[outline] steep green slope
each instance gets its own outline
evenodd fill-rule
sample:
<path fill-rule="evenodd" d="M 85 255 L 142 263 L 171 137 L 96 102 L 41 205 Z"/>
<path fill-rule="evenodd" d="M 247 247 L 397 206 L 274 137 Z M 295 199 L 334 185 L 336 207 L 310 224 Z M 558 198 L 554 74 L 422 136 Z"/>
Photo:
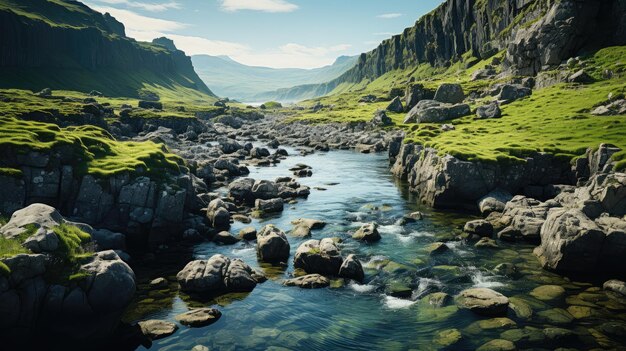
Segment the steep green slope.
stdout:
<path fill-rule="evenodd" d="M 103 15 L 76 1 L 66 0 L 0 0 L 0 88 L 17 88 L 39 90 L 48 87 L 55 89 L 72 90 L 87 92 L 97 90 L 107 95 L 136 97 L 141 89 L 157 90 L 186 91 L 192 90 L 209 98 L 214 95 L 195 73 L 190 59 L 182 51 L 170 50 L 160 45 L 138 42 L 125 36 L 124 26 L 108 14 Z"/>
<path fill-rule="evenodd" d="M 318 96 L 320 95 L 309 96 L 297 93 L 285 98 L 278 90 L 304 84 L 319 84 L 337 78 L 353 66 L 356 62 L 357 57 L 339 57 L 334 64 L 316 69 L 277 69 L 265 67 L 257 67 L 244 65 L 224 56 L 194 55 L 192 59 L 195 68 L 202 80 L 213 89 L 217 95 L 248 101 L 288 100 L 293 101 Z"/>

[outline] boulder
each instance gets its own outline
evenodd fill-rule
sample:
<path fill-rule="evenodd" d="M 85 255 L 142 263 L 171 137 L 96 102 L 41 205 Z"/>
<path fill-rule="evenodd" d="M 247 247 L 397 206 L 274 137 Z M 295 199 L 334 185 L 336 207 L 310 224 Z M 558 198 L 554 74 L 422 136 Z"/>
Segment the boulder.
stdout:
<path fill-rule="evenodd" d="M 505 315 L 507 311 L 509 303 L 508 298 L 500 293 L 488 288 L 473 288 L 462 291 L 456 299 L 460 308 L 468 309 L 478 314 L 492 316 Z"/>
<path fill-rule="evenodd" d="M 217 233 L 213 239 L 214 242 L 224 245 L 232 245 L 240 241 L 240 239 L 232 235 L 227 231 L 222 231 L 218 233 Z"/>
<path fill-rule="evenodd" d="M 207 211 L 207 217 L 211 225 L 215 228 L 228 228 L 230 225 L 230 221 L 231 217 L 226 205 L 223 200 L 219 199 L 215 199 L 210 202 Z"/>
<path fill-rule="evenodd" d="M 173 334 L 178 330 L 178 326 L 174 323 L 162 320 L 153 319 L 137 322 L 141 330 L 142 334 L 152 340 L 156 340 L 164 338 Z"/>
<path fill-rule="evenodd" d="M 266 148 L 254 147 L 250 150 L 250 157 L 258 159 L 264 158 L 270 156 L 270 152 Z"/>
<path fill-rule="evenodd" d="M 252 191 L 252 188 L 255 183 L 255 180 L 251 178 L 239 178 L 229 184 L 228 188 L 229 198 L 230 198 L 237 203 L 242 203 L 251 204 L 254 202 L 255 196 Z"/>
<path fill-rule="evenodd" d="M 387 126 L 393 124 L 393 121 L 387 115 L 385 111 L 386 110 L 377 110 L 374 114 L 374 116 L 371 121 L 372 124 L 376 126 Z M 399 102 L 399 98 L 395 98 L 398 99 Z"/>
<path fill-rule="evenodd" d="M 290 245 L 284 232 L 272 225 L 265 225 L 257 234 L 257 245 L 256 247 L 257 255 L 262 262 L 268 262 L 272 263 L 277 262 L 286 262 L 289 256 L 290 249 Z"/>
<path fill-rule="evenodd" d="M 289 286 L 296 286 L 301 288 L 312 289 L 321 288 L 326 287 L 330 285 L 330 280 L 327 278 L 319 274 L 310 274 L 302 276 L 296 278 L 285 280 L 282 285 Z"/>
<path fill-rule="evenodd" d="M 603 289 L 606 290 L 615 292 L 620 294 L 624 296 L 626 296 L 626 283 L 623 281 L 613 279 L 613 280 L 606 281 L 603 285 Z"/>
<path fill-rule="evenodd" d="M 474 220 L 466 223 L 464 227 L 464 232 L 477 235 L 481 237 L 491 237 L 493 234 L 493 229 L 494 231 L 493 225 L 489 222 L 485 220 Z"/>
<path fill-rule="evenodd" d="M 291 223 L 296 226 L 300 226 L 301 225 L 306 227 L 312 230 L 321 229 L 322 229 L 326 226 L 326 222 L 322 221 L 323 220 L 311 219 L 303 218 L 299 218 L 297 219 L 292 221 Z"/>
<path fill-rule="evenodd" d="M 348 279 L 352 279 L 358 282 L 362 282 L 364 279 L 364 272 L 361 264 L 354 254 L 349 254 L 345 259 L 339 269 L 338 276 Z"/>
<path fill-rule="evenodd" d="M 465 98 L 465 96 L 462 87 L 458 84 L 449 83 L 445 83 L 440 85 L 435 94 L 434 100 L 444 103 L 456 104 L 462 102 Z"/>
<path fill-rule="evenodd" d="M 212 308 L 201 308 L 199 309 L 195 309 L 175 316 L 174 319 L 183 325 L 190 327 L 202 327 L 207 326 L 216 322 L 221 317 L 221 313 L 219 310 Z"/>
<path fill-rule="evenodd" d="M 456 104 L 458 105 L 447 104 L 432 100 L 422 100 L 409 111 L 404 119 L 404 123 L 439 123 L 471 114 L 470 106 L 466 104 Z"/>
<path fill-rule="evenodd" d="M 55 208 L 44 204 L 36 203 L 14 212 L 9 222 L 0 229 L 1 235 L 9 239 L 15 238 L 23 233 L 27 230 L 26 226 L 33 225 L 45 229 L 51 229 L 67 222 Z"/>
<path fill-rule="evenodd" d="M 138 106 L 139 108 L 150 109 L 161 110 L 163 109 L 163 105 L 161 102 L 155 101 L 143 101 L 143 100 L 138 102 Z"/>
<path fill-rule="evenodd" d="M 496 102 L 490 102 L 492 103 L 478 107 L 476 111 L 477 118 L 482 119 L 495 118 L 499 118 L 502 116 L 500 108 L 498 103 Z"/>
<path fill-rule="evenodd" d="M 257 230 L 253 227 L 245 227 L 239 231 L 239 238 L 243 240 L 250 241 L 256 240 L 257 234 Z"/>
<path fill-rule="evenodd" d="M 265 180 L 257 180 L 253 185 L 251 189 L 254 199 L 270 200 L 278 197 L 278 188 L 275 182 Z"/>
<path fill-rule="evenodd" d="M 257 199 L 255 202 L 255 206 L 256 210 L 260 211 L 263 213 L 273 213 L 282 212 L 284 207 L 284 202 L 282 198 L 275 198 L 267 200 Z"/>
<path fill-rule="evenodd" d="M 496 96 L 498 100 L 505 103 L 509 103 L 522 98 L 532 95 L 532 89 L 528 88 L 521 85 L 507 84 L 503 84 L 499 85 L 496 85 L 490 92 L 492 96 Z"/>
<path fill-rule="evenodd" d="M 567 80 L 570 83 L 576 83 L 585 84 L 592 83 L 594 82 L 594 78 L 589 75 L 584 69 L 581 69 L 568 77 Z"/>
<path fill-rule="evenodd" d="M 626 247 L 626 233 L 616 233 L 609 238 L 595 222 L 590 219 L 579 209 L 554 208 L 550 211 L 541 230 L 541 245 L 534 250 L 540 261 L 545 268 L 563 272 L 594 272 L 598 270 L 601 262 L 620 262 L 620 254 L 622 258 Z M 617 269 L 608 265 L 602 267 L 602 271 Z"/>
<path fill-rule="evenodd" d="M 256 284 L 264 280 L 262 275 L 255 271 L 242 261 L 238 259 L 231 259 L 218 253 L 207 260 L 197 260 L 190 262 L 178 273 L 176 277 L 183 291 L 193 293 L 213 295 L 231 292 L 252 291 Z"/>
<path fill-rule="evenodd" d="M 441 242 L 437 242 L 430 244 L 425 247 L 425 250 L 430 256 L 442 254 L 448 251 L 450 249 L 449 248 L 445 243 Z"/>
<path fill-rule="evenodd" d="M 324 275 L 337 276 L 344 261 L 338 248 L 333 240 L 329 238 L 326 238 L 321 240 L 309 240 L 300 245 L 297 250 L 294 259 L 294 267 L 302 269 L 308 274 L 316 273 Z"/>
<path fill-rule="evenodd" d="M 426 100 L 431 100 L 434 96 L 434 92 L 425 88 L 422 84 L 409 84 L 406 89 L 405 94 L 405 110 L 407 111 L 412 109 L 419 101 Z"/>
<path fill-rule="evenodd" d="M 380 241 L 381 237 L 378 231 L 378 225 L 375 223 L 370 223 L 368 224 L 363 224 L 352 236 L 353 239 L 370 242 Z"/>
<path fill-rule="evenodd" d="M 480 199 L 479 198 L 478 204 L 480 212 L 484 215 L 488 215 L 492 212 L 503 212 L 507 203 L 514 197 L 510 193 L 504 190 L 500 189 L 495 189 Z"/>
<path fill-rule="evenodd" d="M 399 96 L 396 96 L 390 103 L 386 108 L 386 110 L 395 113 L 401 113 L 404 111 L 404 107 L 402 103 L 402 101 Z"/>

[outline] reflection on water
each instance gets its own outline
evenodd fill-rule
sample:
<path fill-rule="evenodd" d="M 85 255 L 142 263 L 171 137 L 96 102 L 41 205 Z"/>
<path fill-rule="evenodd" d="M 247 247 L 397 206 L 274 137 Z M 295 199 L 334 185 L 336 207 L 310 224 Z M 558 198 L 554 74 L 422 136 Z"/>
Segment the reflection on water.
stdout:
<path fill-rule="evenodd" d="M 582 283 L 576 283 L 541 270 L 530 246 L 499 243 L 500 249 L 475 249 L 471 243 L 451 242 L 447 253 L 431 257 L 422 249 L 427 243 L 454 238 L 470 215 L 449 212 L 435 212 L 419 206 L 403 185 L 391 177 L 385 155 L 364 155 L 348 151 L 334 151 L 304 157 L 292 156 L 275 167 L 252 168 L 250 178 L 271 179 L 292 174 L 287 169 L 298 163 L 305 163 L 313 167 L 314 176 L 298 180 L 313 189 L 310 198 L 286 207 L 283 213 L 268 219 L 254 219 L 252 224 L 235 223 L 230 230 L 234 233 L 251 224 L 259 229 L 270 222 L 287 232 L 292 228 L 291 221 L 300 217 L 321 219 L 329 223 L 324 229 L 313 231 L 312 238 L 339 237 L 344 255 L 355 253 L 363 263 L 367 278 L 364 284 L 349 282 L 317 291 L 283 287 L 280 281 L 293 273 L 292 261 L 288 267 L 259 266 L 253 244 L 244 242 L 231 246 L 218 246 L 212 243 L 203 243 L 194 247 L 193 256 L 201 260 L 217 253 L 239 258 L 265 273 L 270 279 L 247 294 L 233 294 L 202 302 L 178 292 L 174 276 L 181 265 L 162 266 L 159 270 L 138 274 L 142 283 L 162 275 L 169 278 L 170 287 L 152 292 L 146 284 L 141 285 L 137 300 L 126 315 L 133 321 L 150 318 L 168 319 L 192 307 L 217 306 L 224 314 L 218 322 L 206 328 L 190 329 L 183 327 L 173 336 L 155 342 L 150 350 L 190 350 L 198 344 L 213 350 L 409 350 L 435 349 L 434 337 L 441 346 L 453 338 L 453 328 L 463 336 L 453 349 L 473 349 L 492 339 L 502 338 L 515 341 L 518 347 L 551 347 L 548 338 L 541 330 L 554 325 L 575 332 L 575 336 L 558 339 L 558 344 L 575 346 L 579 349 L 598 347 L 618 347 L 626 334 L 624 300 Z M 475 322 L 487 319 L 457 308 L 451 300 L 439 307 L 429 303 L 426 296 L 435 292 L 445 292 L 452 296 L 469 287 L 490 287 L 514 298 L 517 312 L 509 311 L 510 322 Z M 355 242 L 349 236 L 360 224 L 374 221 L 379 223 L 382 240 L 374 244 Z M 544 284 L 557 284 L 566 288 L 566 293 L 557 299 L 545 301 L 529 295 L 532 289 Z M 418 210 L 424 212 L 424 220 L 402 226 L 397 221 L 404 215 Z M 518 269 L 513 277 L 494 273 L 493 268 L 501 263 L 515 265 Z M 299 244 L 308 239 L 289 237 L 292 257 Z M 317 191 L 313 187 L 324 187 L 328 191 Z"/>

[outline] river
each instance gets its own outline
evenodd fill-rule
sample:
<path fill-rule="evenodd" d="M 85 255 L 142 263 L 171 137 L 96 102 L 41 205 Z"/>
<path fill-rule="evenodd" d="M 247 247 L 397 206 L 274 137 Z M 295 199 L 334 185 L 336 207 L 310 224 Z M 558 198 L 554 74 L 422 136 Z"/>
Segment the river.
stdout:
<path fill-rule="evenodd" d="M 231 246 L 219 246 L 211 242 L 196 245 L 193 249 L 194 259 L 205 259 L 217 253 L 242 260 L 266 274 L 270 279 L 247 294 L 231 294 L 209 301 L 193 301 L 175 288 L 175 270 L 169 270 L 170 290 L 152 292 L 147 283 L 165 272 L 138 272 L 139 292 L 126 317 L 129 322 L 152 318 L 169 320 L 192 307 L 209 306 L 218 308 L 222 313 L 221 319 L 209 327 L 194 329 L 183 327 L 174 335 L 154 342 L 150 350 L 190 350 L 198 344 L 213 350 L 415 350 L 437 349 L 436 338 L 443 344 L 455 335 L 454 328 L 463 336 L 451 349 L 475 349 L 489 340 L 503 338 L 516 341 L 518 347 L 549 347 L 551 341 L 584 349 L 598 346 L 596 333 L 613 320 L 622 322 L 626 319 L 624 301 L 614 300 L 588 283 L 574 282 L 543 270 L 532 253 L 533 245 L 498 243 L 499 248 L 474 248 L 474 242 L 450 241 L 448 253 L 432 256 L 423 249 L 430 243 L 450 240 L 460 233 L 464 222 L 477 217 L 464 213 L 435 211 L 419 205 L 404 185 L 389 174 L 387 156 L 383 154 L 362 154 L 351 151 L 331 151 L 304 156 L 291 156 L 276 166 L 251 168 L 250 178 L 272 180 L 280 176 L 290 176 L 289 168 L 300 162 L 312 166 L 314 176 L 297 180 L 312 189 L 309 198 L 286 206 L 282 214 L 247 224 L 235 223 L 231 228 L 232 234 L 249 225 L 259 228 L 270 222 L 286 232 L 292 248 L 289 267 L 270 267 L 258 264 L 254 243 L 241 242 Z M 298 246 L 306 240 L 289 236 L 291 221 L 300 217 L 325 220 L 328 224 L 324 229 L 313 231 L 311 238 L 340 237 L 342 254 L 356 253 L 366 270 L 366 284 L 334 280 L 329 288 L 310 290 L 282 286 L 280 282 L 293 272 L 293 256 Z M 452 296 L 469 287 L 489 287 L 511 298 L 520 312 L 509 311 L 506 319 L 490 319 L 456 307 L 453 301 L 440 308 L 420 299 L 431 293 L 442 291 Z M 351 240 L 350 233 L 366 222 L 377 222 L 383 239 L 372 245 Z M 565 292 L 554 297 L 542 295 L 541 291 L 530 294 L 533 289 L 547 284 L 560 286 Z M 397 224 L 401 216 L 415 211 L 423 212 L 424 220 L 402 226 Z M 517 270 L 506 275 L 494 273 L 494 268 L 501 263 L 515 265 Z M 568 309 L 576 300 L 580 306 L 590 306 L 591 316 L 584 316 L 588 309 Z M 406 298 L 391 297 L 392 292 L 412 290 Z M 557 337 L 542 330 L 549 327 L 564 328 L 555 330 Z M 287 148 L 291 155 L 297 155 L 297 151 Z M 609 342 L 620 340 L 611 335 Z"/>

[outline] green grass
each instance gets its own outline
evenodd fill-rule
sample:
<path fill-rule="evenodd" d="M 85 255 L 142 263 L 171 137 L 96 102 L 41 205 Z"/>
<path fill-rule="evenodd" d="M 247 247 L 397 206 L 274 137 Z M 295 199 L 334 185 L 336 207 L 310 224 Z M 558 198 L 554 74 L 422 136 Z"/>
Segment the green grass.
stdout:
<path fill-rule="evenodd" d="M 596 148 L 601 143 L 609 143 L 626 150 L 626 120 L 625 116 L 600 117 L 589 114 L 593 107 L 607 100 L 609 93 L 619 94 L 624 92 L 626 84 L 626 47 L 609 47 L 601 50 L 585 58 L 587 72 L 596 78 L 596 83 L 586 85 L 562 84 L 534 91 L 532 96 L 502 107 L 503 115 L 502 119 L 476 120 L 473 115 L 447 122 L 456 126 L 456 131 L 442 132 L 439 124 L 402 124 L 405 114 L 387 113 L 397 127 L 406 131 L 406 142 L 416 142 L 464 160 L 488 162 L 523 162 L 525 157 L 537 152 L 546 152 L 568 159 L 582 155 L 588 147 Z M 371 94 L 381 97 L 386 96 L 392 88 L 404 88 L 412 76 L 417 82 L 433 89 L 445 82 L 454 82 L 462 85 L 466 93 L 487 89 L 489 85 L 498 82 L 486 80 L 472 82 L 470 78 L 473 72 L 490 63 L 493 57 L 476 63 L 467 69 L 463 60 L 458 62 L 445 69 L 421 65 L 410 69 L 390 72 L 373 81 L 341 86 L 331 95 L 301 103 L 305 106 L 311 106 L 319 101 L 326 106 L 335 105 L 315 113 L 309 110 L 301 111 L 290 111 L 291 120 L 307 120 L 320 123 L 370 121 L 376 109 L 384 109 L 388 102 L 366 104 L 357 102 L 360 96 Z M 626 169 L 626 151 L 613 155 L 619 169 Z M 607 69 L 613 71 L 617 77 L 607 80 L 603 79 L 602 72 Z M 488 99 L 473 101 L 470 105 L 473 109 Z M 496 55 L 500 57 L 505 53 L 501 52 Z"/>
<path fill-rule="evenodd" d="M 45 277 L 47 281 L 62 284 L 69 282 L 77 282 L 86 278 L 89 274 L 80 270 L 80 266 L 93 257 L 93 252 L 86 247 L 91 241 L 91 236 L 75 226 L 66 224 L 62 224 L 51 229 L 59 239 L 59 246 L 54 252 L 50 253 L 51 258 L 48 261 Z M 32 253 L 22 245 L 26 240 L 37 231 L 38 227 L 32 224 L 26 226 L 24 232 L 17 237 L 8 239 L 0 235 L 0 258 L 7 258 L 15 256 L 19 254 L 28 254 Z M 0 275 L 8 276 L 11 273 L 9 267 L 4 263 L 0 261 Z"/>
<path fill-rule="evenodd" d="M 0 258 L 5 258 L 12 257 L 19 254 L 23 254 L 30 253 L 29 250 L 22 246 L 23 242 L 37 231 L 37 227 L 33 225 L 29 225 L 25 227 L 25 231 L 17 237 L 9 239 L 4 237 L 5 236 L 0 235 Z"/>
<path fill-rule="evenodd" d="M 168 152 L 164 145 L 151 142 L 124 142 L 117 141 L 103 129 L 90 125 L 63 128 L 51 123 L 47 123 L 21 120 L 14 117 L 0 117 L 0 150 L 11 153 L 26 152 L 32 150 L 46 152 L 65 149 L 65 154 L 71 154 L 70 161 L 74 163 L 79 174 L 89 174 L 101 177 L 107 177 L 125 172 L 136 174 L 152 174 L 157 175 L 170 172 L 179 172 L 184 163 L 181 158 Z"/>
<path fill-rule="evenodd" d="M 267 109 L 277 109 L 282 108 L 282 104 L 278 102 L 274 101 L 270 101 L 260 105 L 263 106 Z"/>

